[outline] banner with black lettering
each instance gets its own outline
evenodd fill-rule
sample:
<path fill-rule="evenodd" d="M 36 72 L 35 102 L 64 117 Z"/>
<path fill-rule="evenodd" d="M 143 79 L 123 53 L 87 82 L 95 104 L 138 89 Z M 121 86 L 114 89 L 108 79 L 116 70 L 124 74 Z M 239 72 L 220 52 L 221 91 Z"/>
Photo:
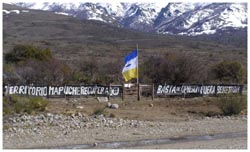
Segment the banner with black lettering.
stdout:
<path fill-rule="evenodd" d="M 163 96 L 170 95 L 176 95 L 174 96 L 183 95 L 191 95 L 193 96 L 198 95 L 196 96 L 203 95 L 216 95 L 221 94 L 238 93 L 242 93 L 243 86 L 241 85 L 185 85 L 171 85 L 165 84 L 163 85 L 158 85 L 157 89 L 156 90 L 156 95 L 160 96 L 165 95 Z"/>
<path fill-rule="evenodd" d="M 50 86 L 33 86 L 19 85 L 9 86 L 11 85 L 7 85 L 5 86 L 4 87 L 4 94 L 15 94 L 22 95 L 41 96 L 47 97 L 60 96 L 120 96 L 121 94 L 122 86 L 104 86 L 96 85 L 76 86 Z"/>

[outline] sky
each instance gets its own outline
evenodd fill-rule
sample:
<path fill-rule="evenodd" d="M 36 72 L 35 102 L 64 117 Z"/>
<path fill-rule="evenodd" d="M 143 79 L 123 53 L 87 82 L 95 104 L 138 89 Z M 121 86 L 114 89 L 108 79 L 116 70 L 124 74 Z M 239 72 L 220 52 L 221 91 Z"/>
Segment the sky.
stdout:
<path fill-rule="evenodd" d="M 153 2 L 161 3 L 172 2 L 247 2 L 247 0 L 236 0 L 238 1 L 234 0 L 107 0 L 109 1 L 105 0 L 72 0 L 74 1 L 70 0 L 39 0 L 39 2 L 94 2 L 92 3 L 97 2 L 107 2 L 111 3 L 122 2 L 146 2 L 144 3 Z M 1 0 L 4 2 L 35 2 L 38 0 Z"/>

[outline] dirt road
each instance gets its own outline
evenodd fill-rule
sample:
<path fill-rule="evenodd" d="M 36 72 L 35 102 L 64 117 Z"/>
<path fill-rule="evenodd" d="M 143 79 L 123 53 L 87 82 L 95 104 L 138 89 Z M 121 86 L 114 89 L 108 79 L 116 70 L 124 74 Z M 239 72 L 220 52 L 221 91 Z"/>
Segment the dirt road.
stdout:
<path fill-rule="evenodd" d="M 212 101 L 198 102 L 191 102 L 189 108 L 186 101 L 181 100 L 173 102 L 160 102 L 155 101 L 153 105 L 148 105 L 152 101 L 133 103 L 127 102 L 123 103 L 119 103 L 119 109 L 105 109 L 102 115 L 91 115 L 99 105 L 101 107 L 106 104 L 102 104 L 95 102 L 75 102 L 70 105 L 66 101 L 64 106 L 62 101 L 60 106 L 54 107 L 54 114 L 50 108 L 44 113 L 33 115 L 24 115 L 4 116 L 3 121 L 3 149 L 22 149 L 31 148 L 37 149 L 58 148 L 66 146 L 89 144 L 98 147 L 101 143 L 127 141 L 131 142 L 140 140 L 149 139 L 181 138 L 188 136 L 198 136 L 240 132 L 247 134 L 247 115 L 231 116 L 214 116 L 210 117 L 201 115 L 201 112 L 212 111 L 214 106 L 209 104 Z M 237 136 L 234 138 L 222 138 L 204 141 L 202 140 L 188 141 L 177 143 L 154 145 L 131 147 L 124 148 L 139 148 L 146 149 L 150 148 L 171 149 L 187 149 L 191 148 L 200 149 L 247 149 L 247 136 Z M 63 107 L 68 113 L 58 111 Z M 76 109 L 77 106 L 81 106 L 84 108 Z M 78 110 L 71 114 L 73 109 Z M 54 105 L 58 102 L 53 102 L 51 106 Z M 67 106 L 71 109 L 66 109 Z M 184 104 L 178 104 L 182 102 Z M 111 118 L 111 112 L 113 115 Z"/>
<path fill-rule="evenodd" d="M 199 141 L 181 142 L 171 144 L 167 144 L 151 145 L 147 146 L 133 147 L 135 149 L 247 149 L 247 137 L 238 137 L 238 138 L 220 139 L 205 141 Z"/>

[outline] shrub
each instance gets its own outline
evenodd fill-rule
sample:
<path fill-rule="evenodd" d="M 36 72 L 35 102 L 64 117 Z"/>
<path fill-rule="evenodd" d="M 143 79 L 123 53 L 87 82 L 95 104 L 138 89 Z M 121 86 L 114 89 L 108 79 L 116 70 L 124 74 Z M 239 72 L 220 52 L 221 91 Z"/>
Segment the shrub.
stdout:
<path fill-rule="evenodd" d="M 214 79 L 216 79 L 223 82 L 227 82 L 240 83 L 244 81 L 245 71 L 242 65 L 238 62 L 232 61 L 234 62 L 227 61 L 223 61 L 217 64 L 212 68 L 212 72 L 214 75 Z"/>
<path fill-rule="evenodd" d="M 115 118 L 115 114 L 111 113 L 110 113 L 109 117 L 111 118 Z"/>
<path fill-rule="evenodd" d="M 145 81 L 147 83 L 166 83 L 178 84 L 185 83 L 195 83 L 204 82 L 206 75 L 205 77 L 206 71 L 205 73 L 206 67 L 204 67 L 200 60 L 196 59 L 191 56 L 187 54 L 169 53 L 168 53 L 164 55 L 166 56 L 156 57 L 152 57 L 146 60 L 140 68 L 140 73 L 139 75 L 141 80 Z"/>
<path fill-rule="evenodd" d="M 220 97 L 218 97 L 218 106 L 221 110 L 223 114 L 224 115 L 228 116 L 235 115 L 239 114 L 242 110 L 246 109 L 247 105 L 247 100 L 246 96 L 242 96 L 234 94 L 230 94 L 228 95 L 224 95 Z"/>
<path fill-rule="evenodd" d="M 55 58 L 50 49 L 47 48 L 43 49 L 30 45 L 16 45 L 11 52 L 7 53 L 5 56 L 6 63 L 5 63 L 3 68 L 4 78 L 4 83 L 17 83 L 28 84 L 32 83 L 37 84 L 46 84 L 55 85 L 67 83 L 72 77 L 71 72 L 72 74 L 72 69 L 66 64 L 59 60 Z"/>
<path fill-rule="evenodd" d="M 94 110 L 93 115 L 100 115 L 104 114 L 105 110 L 105 106 L 104 108 L 98 108 Z"/>
<path fill-rule="evenodd" d="M 3 113 L 5 114 L 22 113 L 27 113 L 29 114 L 44 111 L 48 103 L 49 102 L 41 97 L 23 97 L 15 95 L 10 95 L 12 96 L 4 96 L 3 101 Z"/>
<path fill-rule="evenodd" d="M 14 46 L 13 50 L 5 55 L 5 59 L 7 63 L 17 63 L 23 61 L 25 61 L 29 59 L 41 60 L 42 61 L 52 58 L 52 53 L 50 49 L 41 49 L 37 47 L 30 45 L 18 45 Z"/>

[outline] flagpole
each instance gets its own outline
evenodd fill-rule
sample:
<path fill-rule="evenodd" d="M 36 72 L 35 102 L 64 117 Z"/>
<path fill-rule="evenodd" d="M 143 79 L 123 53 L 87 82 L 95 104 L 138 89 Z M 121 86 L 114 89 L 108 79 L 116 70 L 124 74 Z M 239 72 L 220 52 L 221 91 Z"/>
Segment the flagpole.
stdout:
<path fill-rule="evenodd" d="M 137 50 L 137 84 L 139 84 L 139 71 L 138 73 L 139 69 L 138 63 L 139 61 L 139 55 L 138 44 L 138 42 L 136 46 Z"/>
<path fill-rule="evenodd" d="M 138 63 L 139 61 L 139 55 L 138 42 L 136 46 L 137 50 L 137 84 L 138 90 L 137 91 L 138 95 L 137 96 L 137 100 L 140 101 L 140 91 L 139 78 L 139 71 L 138 73 L 139 69 Z"/>

